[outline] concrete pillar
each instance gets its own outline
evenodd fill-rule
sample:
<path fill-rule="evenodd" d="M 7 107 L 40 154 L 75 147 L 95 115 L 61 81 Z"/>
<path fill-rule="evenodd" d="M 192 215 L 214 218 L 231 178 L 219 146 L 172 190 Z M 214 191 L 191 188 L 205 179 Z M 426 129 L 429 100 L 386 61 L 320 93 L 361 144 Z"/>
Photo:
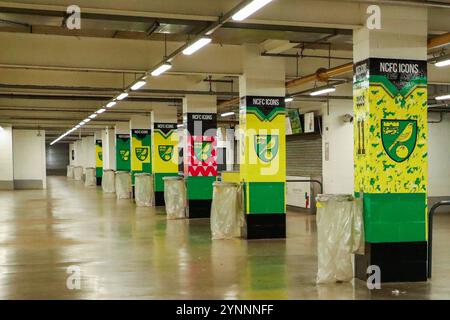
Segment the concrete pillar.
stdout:
<path fill-rule="evenodd" d="M 154 179 L 155 201 L 155 206 L 162 206 L 165 204 L 164 199 L 164 184 L 163 177 L 168 176 L 178 176 L 178 156 L 179 152 L 178 145 L 179 140 L 177 131 L 177 109 L 173 107 L 169 107 L 163 110 L 157 109 L 152 112 L 151 123 L 152 121 L 152 160 L 153 158 L 152 168 Z"/>
<path fill-rule="evenodd" d="M 13 164 L 13 159 L 12 136 L 12 127 L 2 125 L 0 128 L 0 150 L 2 150 L 0 153 L 0 190 L 10 190 L 14 189 Z"/>
<path fill-rule="evenodd" d="M 46 166 L 45 143 L 45 131 L 41 130 L 19 130 L 13 129 L 12 136 L 14 187 L 16 189 L 46 189 Z"/>
<path fill-rule="evenodd" d="M 86 168 L 95 168 L 96 166 L 96 154 L 95 141 L 94 136 L 86 136 L 88 137 L 83 137 L 81 141 L 82 149 L 82 156 L 81 154 L 82 160 L 83 171 L 85 174 Z"/>
<path fill-rule="evenodd" d="M 416 281 L 426 281 L 427 260 L 427 114 L 427 8 L 397 6 L 381 6 L 382 25 L 380 30 L 370 30 L 364 27 L 354 32 L 354 128 L 355 192 L 364 200 L 365 246 L 365 255 L 356 255 L 356 274 L 358 278 L 367 279 L 367 266 L 376 265 L 381 269 L 381 282 Z"/>
<path fill-rule="evenodd" d="M 134 174 L 139 173 L 152 173 L 151 144 L 151 122 L 150 115 L 133 115 L 130 120 L 131 140 L 131 160 L 132 182 L 134 186 Z"/>
<path fill-rule="evenodd" d="M 243 57 L 243 74 L 240 78 L 240 95 L 241 99 L 239 124 L 241 137 L 240 178 L 245 184 L 246 237 L 250 239 L 263 238 L 284 238 L 286 234 L 285 197 L 286 163 L 285 146 L 285 64 L 283 60 L 271 57 L 264 57 L 260 55 L 260 47 L 256 45 L 245 45 Z"/>
<path fill-rule="evenodd" d="M 102 132 L 102 149 L 103 167 L 106 171 L 108 169 L 115 170 L 116 170 L 116 145 L 115 147 L 116 141 L 115 130 L 110 128 L 105 128 Z"/>
<path fill-rule="evenodd" d="M 96 175 L 97 185 L 101 185 L 102 178 L 103 172 L 103 151 L 102 132 L 100 131 L 96 132 L 95 132 L 94 136 L 95 144 L 95 161 Z"/>
<path fill-rule="evenodd" d="M 116 141 L 115 146 L 116 146 L 115 150 L 116 158 L 116 171 L 126 171 L 131 172 L 131 159 L 130 150 L 131 146 L 130 139 L 130 128 L 128 122 L 122 122 L 116 124 L 115 129 L 115 133 Z"/>
<path fill-rule="evenodd" d="M 212 197 L 212 183 L 216 180 L 217 172 L 216 150 L 217 112 L 217 96 L 193 95 L 187 95 L 183 100 L 183 115 L 184 127 L 186 131 L 185 137 L 184 160 L 184 172 L 187 182 L 188 208 L 189 218 L 202 218 L 209 217 L 210 213 Z"/>

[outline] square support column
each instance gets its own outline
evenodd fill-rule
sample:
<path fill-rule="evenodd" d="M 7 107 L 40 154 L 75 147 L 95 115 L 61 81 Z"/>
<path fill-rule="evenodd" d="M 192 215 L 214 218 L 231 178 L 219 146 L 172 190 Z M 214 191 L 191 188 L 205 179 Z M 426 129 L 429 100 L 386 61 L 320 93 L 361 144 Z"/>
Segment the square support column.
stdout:
<path fill-rule="evenodd" d="M 382 30 L 370 30 L 363 28 L 354 32 L 354 128 L 355 190 L 356 196 L 363 197 L 364 207 L 365 255 L 356 255 L 356 277 L 367 280 L 367 267 L 375 265 L 381 269 L 381 282 L 425 281 L 427 272 L 427 64 L 427 9 L 398 6 L 381 6 Z"/>
<path fill-rule="evenodd" d="M 216 139 L 217 123 L 217 100 L 216 96 L 193 95 L 187 95 L 183 101 L 183 111 L 184 125 L 186 132 L 185 136 L 184 159 L 184 173 L 187 185 L 188 210 L 189 218 L 209 218 L 211 207 L 213 188 L 212 184 L 216 180 L 217 172 L 217 164 L 216 153 L 217 143 Z"/>
<path fill-rule="evenodd" d="M 153 159 L 152 168 L 154 180 L 155 200 L 155 206 L 165 206 L 164 195 L 164 182 L 163 178 L 166 176 L 178 176 L 178 167 L 179 155 L 178 142 L 179 142 L 177 126 L 177 109 L 174 107 L 170 107 L 166 106 L 164 110 L 157 109 L 152 112 L 152 155 Z"/>
<path fill-rule="evenodd" d="M 102 132 L 102 151 L 103 167 L 106 171 L 106 169 L 116 170 L 116 146 L 115 148 L 116 141 L 115 130 L 110 128 L 105 128 Z"/>
<path fill-rule="evenodd" d="M 244 74 L 240 79 L 240 94 L 241 98 L 239 127 L 240 135 L 240 178 L 244 185 L 246 228 L 245 232 L 247 239 L 278 238 L 285 238 L 286 234 L 285 198 L 286 178 L 285 103 L 285 61 L 271 57 L 261 57 L 260 52 L 260 47 L 256 45 L 246 45 L 244 49 Z"/>
<path fill-rule="evenodd" d="M 115 145 L 116 147 L 115 151 L 116 159 L 116 171 L 124 171 L 131 172 L 131 153 L 130 130 L 129 123 L 125 122 L 123 123 L 118 123 L 115 127 L 115 133 L 116 141 Z"/>

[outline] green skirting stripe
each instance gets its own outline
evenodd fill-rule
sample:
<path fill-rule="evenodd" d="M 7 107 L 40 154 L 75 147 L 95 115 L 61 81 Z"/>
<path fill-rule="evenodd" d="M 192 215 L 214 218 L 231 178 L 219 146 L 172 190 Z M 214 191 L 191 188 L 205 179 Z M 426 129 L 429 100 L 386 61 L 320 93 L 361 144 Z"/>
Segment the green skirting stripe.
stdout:
<path fill-rule="evenodd" d="M 163 177 L 170 176 L 178 176 L 178 172 L 174 172 L 176 173 L 154 173 L 154 191 L 157 192 L 164 192 L 164 182 Z"/>
<path fill-rule="evenodd" d="M 426 241 L 426 214 L 427 206 L 425 193 L 407 194 L 370 194 L 364 193 L 364 218 L 365 238 L 367 242 L 373 243 L 396 242 L 405 242 Z"/>
<path fill-rule="evenodd" d="M 212 199 L 213 187 L 212 183 L 216 181 L 216 177 L 212 176 L 203 177 L 203 176 L 196 177 L 189 176 L 187 179 L 187 194 L 189 200 L 208 200 Z"/>
<path fill-rule="evenodd" d="M 247 201 L 249 201 L 249 214 L 285 214 L 285 182 L 249 182 L 248 194 L 245 195 L 248 197 Z"/>

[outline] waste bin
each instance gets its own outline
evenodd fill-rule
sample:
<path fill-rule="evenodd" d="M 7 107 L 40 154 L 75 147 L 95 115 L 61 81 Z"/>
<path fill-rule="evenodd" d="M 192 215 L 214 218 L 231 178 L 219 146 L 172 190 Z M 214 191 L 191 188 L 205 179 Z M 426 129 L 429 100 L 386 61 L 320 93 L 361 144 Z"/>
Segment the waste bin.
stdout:
<path fill-rule="evenodd" d="M 102 186 L 103 192 L 108 193 L 114 193 L 115 191 L 115 171 L 111 169 L 107 169 L 103 171 L 102 182 Z"/>
<path fill-rule="evenodd" d="M 240 184 L 229 182 L 213 182 L 213 196 L 211 210 L 211 217 L 210 221 L 211 227 L 212 239 L 228 239 L 242 236 L 241 235 L 241 228 L 244 217 L 242 209 L 242 201 L 241 188 Z"/>
<path fill-rule="evenodd" d="M 78 181 L 81 181 L 82 180 L 83 172 L 83 167 L 79 166 L 78 166 L 74 168 L 74 179 Z"/>
<path fill-rule="evenodd" d="M 153 179 L 152 175 L 148 173 L 137 173 L 133 176 L 135 176 L 135 201 L 137 206 L 152 206 L 154 203 Z"/>
<path fill-rule="evenodd" d="M 186 218 L 186 209 L 187 205 L 186 194 L 186 188 L 184 178 L 180 176 L 167 176 L 163 177 L 164 185 L 164 196 L 167 219 L 177 219 Z"/>
<path fill-rule="evenodd" d="M 96 169 L 92 167 L 89 167 L 85 169 L 85 186 L 88 187 L 92 187 L 96 186 Z"/>
<path fill-rule="evenodd" d="M 358 250 L 360 245 L 362 232 L 362 212 L 358 211 L 362 209 L 352 195 L 338 195 L 324 194 L 317 197 L 317 214 L 316 218 L 318 239 L 318 264 L 317 283 L 326 283 L 352 281 L 353 277 L 353 273 L 352 254 Z"/>
<path fill-rule="evenodd" d="M 67 178 L 72 179 L 74 178 L 74 166 L 72 165 L 68 165 L 67 168 Z"/>
<path fill-rule="evenodd" d="M 130 172 L 126 171 L 117 171 L 115 175 L 115 186 L 117 199 L 127 199 L 131 198 L 132 189 L 131 180 L 131 176 Z"/>

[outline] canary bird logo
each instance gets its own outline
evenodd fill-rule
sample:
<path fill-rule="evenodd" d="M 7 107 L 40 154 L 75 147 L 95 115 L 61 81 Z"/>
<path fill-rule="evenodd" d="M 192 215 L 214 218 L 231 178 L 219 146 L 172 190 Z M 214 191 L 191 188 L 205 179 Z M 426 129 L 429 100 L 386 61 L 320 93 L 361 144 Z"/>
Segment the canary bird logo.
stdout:
<path fill-rule="evenodd" d="M 195 155 L 198 160 L 203 162 L 205 161 L 212 156 L 212 142 L 210 141 L 195 141 L 194 144 L 194 151 Z"/>
<path fill-rule="evenodd" d="M 408 159 L 411 155 L 415 148 L 417 139 L 417 121 L 415 120 L 382 119 L 381 122 L 381 136 L 384 149 L 390 158 L 396 162 L 402 162 Z"/>
<path fill-rule="evenodd" d="M 269 162 L 275 158 L 278 152 L 279 148 L 279 139 L 278 135 L 255 135 L 254 139 L 254 143 L 255 151 L 259 159 L 265 162 Z"/>

